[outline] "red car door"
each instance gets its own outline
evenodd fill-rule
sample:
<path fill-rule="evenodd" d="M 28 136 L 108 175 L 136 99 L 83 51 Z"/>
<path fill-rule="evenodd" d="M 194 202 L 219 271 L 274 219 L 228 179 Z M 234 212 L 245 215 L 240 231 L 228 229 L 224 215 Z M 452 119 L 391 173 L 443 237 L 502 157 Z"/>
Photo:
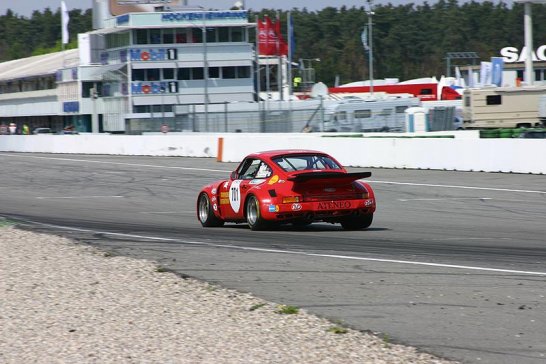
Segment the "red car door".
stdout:
<path fill-rule="evenodd" d="M 231 176 L 230 180 L 223 183 L 220 187 L 220 206 L 222 217 L 226 220 L 244 220 L 244 202 L 248 191 L 252 185 L 251 181 L 253 180 L 262 162 L 262 161 L 258 159 L 246 158 L 239 166 L 235 173 Z"/>

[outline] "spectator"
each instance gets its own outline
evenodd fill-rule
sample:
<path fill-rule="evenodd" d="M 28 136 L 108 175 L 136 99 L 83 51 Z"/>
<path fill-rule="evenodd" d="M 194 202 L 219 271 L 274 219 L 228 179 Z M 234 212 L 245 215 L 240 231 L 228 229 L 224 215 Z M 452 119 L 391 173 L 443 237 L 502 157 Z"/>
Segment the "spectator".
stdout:
<path fill-rule="evenodd" d="M 15 135 L 17 131 L 17 127 L 15 123 L 10 123 L 9 126 L 9 131 L 11 135 Z"/>
<path fill-rule="evenodd" d="M 27 124 L 23 124 L 22 130 L 22 134 L 25 135 L 30 135 L 30 130 L 28 125 Z"/>
<path fill-rule="evenodd" d="M 9 133 L 8 127 L 5 123 L 1 123 L 0 126 L 0 135 L 8 135 Z"/>

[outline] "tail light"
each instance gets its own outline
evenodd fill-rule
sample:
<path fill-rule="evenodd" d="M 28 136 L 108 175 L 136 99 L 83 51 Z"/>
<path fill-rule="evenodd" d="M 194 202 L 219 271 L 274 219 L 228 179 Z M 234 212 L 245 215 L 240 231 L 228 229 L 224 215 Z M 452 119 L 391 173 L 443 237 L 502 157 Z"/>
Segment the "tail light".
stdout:
<path fill-rule="evenodd" d="M 282 198 L 282 203 L 296 203 L 301 201 L 301 197 L 299 196 L 286 196 Z"/>

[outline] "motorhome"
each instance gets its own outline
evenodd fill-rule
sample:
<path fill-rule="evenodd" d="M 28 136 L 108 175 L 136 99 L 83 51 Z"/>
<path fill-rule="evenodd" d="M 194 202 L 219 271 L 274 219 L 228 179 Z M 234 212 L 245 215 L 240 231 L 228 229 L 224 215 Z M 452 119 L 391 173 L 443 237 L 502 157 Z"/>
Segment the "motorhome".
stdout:
<path fill-rule="evenodd" d="M 531 127 L 538 126 L 542 123 L 539 117 L 539 102 L 541 95 L 546 95 L 546 86 L 524 87 L 490 87 L 475 89 L 465 89 L 463 93 L 463 117 L 465 129 L 508 128 Z"/>
<path fill-rule="evenodd" d="M 405 131 L 405 110 L 410 107 L 420 106 L 420 99 L 408 96 L 402 97 L 397 97 L 385 95 L 378 95 L 364 99 L 356 97 L 350 97 L 325 107 L 323 121 L 311 125 L 312 131 L 338 132 L 367 132 L 382 131 L 401 132 Z"/>

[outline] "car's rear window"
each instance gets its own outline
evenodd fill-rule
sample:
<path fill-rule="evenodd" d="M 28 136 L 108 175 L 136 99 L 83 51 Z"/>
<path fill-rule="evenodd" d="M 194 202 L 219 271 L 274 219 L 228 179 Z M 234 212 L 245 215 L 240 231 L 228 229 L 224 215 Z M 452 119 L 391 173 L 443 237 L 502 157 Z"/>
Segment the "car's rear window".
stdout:
<path fill-rule="evenodd" d="M 342 169 L 334 160 L 327 156 L 323 155 L 308 154 L 310 155 L 288 155 L 276 157 L 272 159 L 279 167 L 288 172 L 302 170 L 319 170 Z"/>

